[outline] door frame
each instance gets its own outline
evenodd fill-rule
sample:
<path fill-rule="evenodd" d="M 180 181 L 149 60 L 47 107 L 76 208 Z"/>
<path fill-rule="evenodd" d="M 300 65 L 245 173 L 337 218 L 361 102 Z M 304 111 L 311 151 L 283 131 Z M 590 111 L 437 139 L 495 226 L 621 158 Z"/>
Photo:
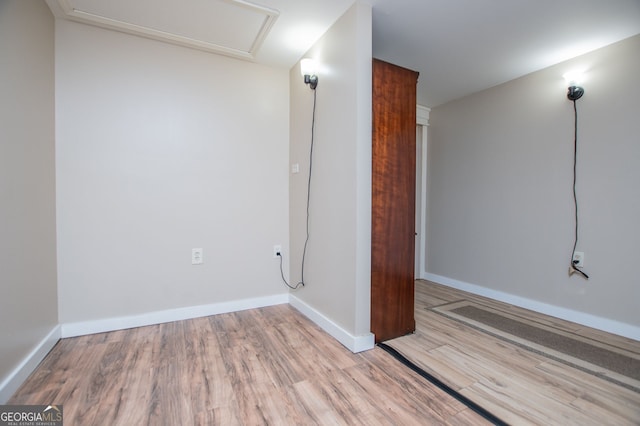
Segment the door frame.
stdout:
<path fill-rule="evenodd" d="M 416 190 L 419 195 L 415 199 L 420 201 L 416 203 L 416 222 L 418 225 L 416 247 L 416 256 L 419 260 L 416 264 L 416 279 L 426 279 L 427 273 L 426 269 L 427 249 L 427 240 L 426 236 L 427 232 L 427 177 L 428 155 L 428 135 L 429 117 L 431 109 L 417 104 L 416 125 L 416 130 L 421 127 L 420 138 L 416 138 L 417 151 L 421 152 L 421 158 L 416 158 L 416 175 L 420 177 L 416 184 Z"/>

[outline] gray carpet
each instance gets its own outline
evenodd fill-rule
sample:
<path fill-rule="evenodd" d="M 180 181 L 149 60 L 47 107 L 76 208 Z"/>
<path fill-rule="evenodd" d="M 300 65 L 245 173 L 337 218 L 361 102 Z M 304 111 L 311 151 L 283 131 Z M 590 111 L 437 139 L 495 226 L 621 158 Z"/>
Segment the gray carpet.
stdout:
<path fill-rule="evenodd" d="M 501 315 L 471 306 L 465 306 L 451 311 L 508 333 L 588 362 L 640 381 L 640 360 L 628 357 L 621 354 L 549 331 L 517 321 L 512 320 Z"/>
<path fill-rule="evenodd" d="M 524 348 L 572 366 L 640 393 L 640 357 L 629 356 L 622 352 L 629 352 L 610 346 L 579 336 L 572 337 L 570 333 L 531 321 L 527 323 L 524 319 L 516 320 L 507 314 L 503 315 L 498 311 L 466 301 L 462 301 L 430 308 L 434 311 L 471 326 L 479 330 Z M 590 368 L 591 364 L 601 368 Z M 617 373 L 625 378 L 615 377 Z M 610 374 L 602 369 L 607 370 L 616 374 Z"/>

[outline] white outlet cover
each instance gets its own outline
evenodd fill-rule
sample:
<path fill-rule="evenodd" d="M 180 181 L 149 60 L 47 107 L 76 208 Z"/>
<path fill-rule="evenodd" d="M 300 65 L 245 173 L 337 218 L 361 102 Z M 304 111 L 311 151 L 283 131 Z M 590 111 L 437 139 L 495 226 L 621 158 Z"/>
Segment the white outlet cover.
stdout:
<path fill-rule="evenodd" d="M 193 248 L 192 251 L 192 264 L 194 265 L 198 265 L 203 263 L 203 249 L 201 248 Z"/>
<path fill-rule="evenodd" d="M 574 264 L 579 267 L 583 267 L 584 265 L 584 261 L 585 255 L 584 257 L 584 252 L 574 252 L 573 259 L 575 261 L 577 260 L 578 262 Z"/>

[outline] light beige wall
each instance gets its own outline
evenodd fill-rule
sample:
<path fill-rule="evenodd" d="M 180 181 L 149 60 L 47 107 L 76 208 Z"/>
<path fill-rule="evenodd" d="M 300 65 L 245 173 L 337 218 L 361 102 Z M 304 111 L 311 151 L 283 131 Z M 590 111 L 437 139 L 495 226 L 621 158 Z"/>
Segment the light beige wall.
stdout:
<path fill-rule="evenodd" d="M 56 21 L 56 72 L 58 232 L 60 319 L 62 324 L 142 314 L 173 309 L 285 294 L 272 246 L 288 242 L 288 130 L 289 96 L 288 71 L 66 21 Z M 191 266 L 191 248 L 204 248 L 204 265 Z"/>
<path fill-rule="evenodd" d="M 55 218 L 54 119 L 54 20 L 46 4 L 40 1 L 1 0 L 0 5 L 0 294 L 0 384 L 18 365 L 56 326 L 58 321 L 56 275 Z"/>
<path fill-rule="evenodd" d="M 306 286 L 294 293 L 304 302 L 352 335 L 359 336 L 370 333 L 370 273 L 371 157 L 371 8 L 357 3 L 345 13 L 306 55 L 320 63 L 312 173 L 310 211 L 310 236 L 306 259 L 305 276 Z M 298 65 L 290 71 L 291 102 L 290 125 L 291 131 L 290 162 L 300 164 L 300 173 L 290 175 L 291 254 L 291 281 L 298 282 L 301 277 L 301 259 L 305 235 L 307 183 L 309 163 L 313 93 L 303 82 Z"/>
<path fill-rule="evenodd" d="M 636 83 L 640 72 L 640 35 L 468 97 L 434 108 L 431 113 L 429 141 L 428 273 L 608 320 L 639 326 L 640 279 L 636 273 L 640 236 L 640 194 L 638 187 L 640 180 L 640 86 Z M 577 276 L 567 276 L 574 235 L 574 213 L 572 193 L 573 140 L 573 104 L 567 99 L 563 73 L 579 66 L 587 68 L 584 97 L 577 102 L 579 117 L 577 188 L 580 216 L 580 239 L 576 250 L 585 252 L 585 269 L 591 278 L 587 281 Z"/>

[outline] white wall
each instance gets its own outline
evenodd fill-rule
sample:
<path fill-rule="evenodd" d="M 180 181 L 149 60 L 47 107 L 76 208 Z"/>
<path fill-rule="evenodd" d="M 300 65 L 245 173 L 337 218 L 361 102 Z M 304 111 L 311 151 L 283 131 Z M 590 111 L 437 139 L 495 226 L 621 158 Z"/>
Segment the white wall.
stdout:
<path fill-rule="evenodd" d="M 635 271 L 640 250 L 640 191 L 640 120 L 640 86 L 636 83 L 640 70 L 640 35 L 588 54 L 465 98 L 434 108 L 431 113 L 429 130 L 428 271 L 435 280 L 472 284 L 482 291 L 510 296 L 535 307 L 536 303 L 580 322 L 639 338 L 640 279 Z M 580 239 L 576 250 L 585 252 L 585 269 L 591 278 L 587 281 L 576 275 L 569 277 L 568 271 L 574 236 L 574 212 L 572 194 L 573 138 L 573 104 L 567 99 L 563 73 L 577 67 L 587 67 L 584 97 L 577 101 L 579 119 L 577 188 L 580 216 Z"/>
<path fill-rule="evenodd" d="M 57 338 L 51 335 L 57 327 L 58 316 L 56 282 L 54 126 L 54 23 L 53 16 L 44 2 L 0 0 L 0 403 L 4 403 L 29 372 L 23 368 L 27 358 L 37 364 Z"/>
<path fill-rule="evenodd" d="M 357 3 L 349 9 L 314 46 L 306 55 L 317 60 L 321 65 L 317 95 L 317 104 L 310 204 L 310 236 L 306 258 L 305 277 L 306 286 L 294 293 L 292 304 L 300 302 L 317 316 L 325 319 L 325 329 L 337 330 L 333 335 L 353 350 L 362 349 L 373 343 L 370 331 L 371 133 L 371 7 Z M 291 175 L 290 215 L 291 219 L 291 275 L 291 281 L 295 283 L 301 279 L 301 259 L 305 237 L 306 205 L 313 96 L 313 92 L 303 83 L 298 65 L 290 71 L 291 99 L 291 131 L 290 162 L 300 164 L 300 173 Z"/>
<path fill-rule="evenodd" d="M 56 106 L 59 284 L 60 320 L 62 324 L 137 315 L 172 309 L 287 294 L 281 283 L 277 260 L 272 257 L 272 245 L 288 241 L 288 136 L 289 90 L 287 70 L 281 70 L 58 19 L 56 23 Z M 191 248 L 204 248 L 204 265 L 191 266 Z"/>

